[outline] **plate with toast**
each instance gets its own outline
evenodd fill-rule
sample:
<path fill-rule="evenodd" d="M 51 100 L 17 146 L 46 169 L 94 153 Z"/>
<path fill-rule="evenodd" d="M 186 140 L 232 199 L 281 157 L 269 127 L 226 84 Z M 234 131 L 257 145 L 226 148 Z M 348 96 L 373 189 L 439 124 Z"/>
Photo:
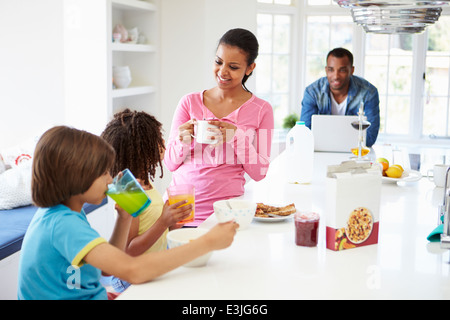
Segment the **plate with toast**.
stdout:
<path fill-rule="evenodd" d="M 283 221 L 291 217 L 296 211 L 294 203 L 289 204 L 284 206 L 278 206 L 261 203 L 257 203 L 254 219 L 258 221 L 269 222 L 274 222 Z"/>

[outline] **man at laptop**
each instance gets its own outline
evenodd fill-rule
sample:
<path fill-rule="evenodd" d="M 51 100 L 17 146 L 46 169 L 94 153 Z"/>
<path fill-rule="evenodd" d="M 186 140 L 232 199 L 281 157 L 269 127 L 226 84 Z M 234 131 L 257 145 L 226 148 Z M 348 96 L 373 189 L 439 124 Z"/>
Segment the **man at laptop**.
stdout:
<path fill-rule="evenodd" d="M 327 54 L 326 76 L 319 79 L 314 82 L 305 89 L 300 120 L 305 122 L 306 126 L 311 127 L 311 118 L 313 114 L 352 115 L 357 115 L 360 106 L 360 102 L 364 101 L 364 111 L 367 119 L 371 124 L 366 133 L 366 144 L 369 148 L 374 144 L 377 138 L 380 124 L 379 109 L 379 97 L 377 88 L 364 79 L 354 75 L 353 56 L 351 52 L 343 48 L 335 48 Z"/>

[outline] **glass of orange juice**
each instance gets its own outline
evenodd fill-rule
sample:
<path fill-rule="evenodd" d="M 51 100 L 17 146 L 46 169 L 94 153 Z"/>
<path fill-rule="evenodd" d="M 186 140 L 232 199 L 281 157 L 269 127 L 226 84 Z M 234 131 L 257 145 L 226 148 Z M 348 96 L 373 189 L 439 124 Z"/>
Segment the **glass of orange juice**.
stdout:
<path fill-rule="evenodd" d="M 169 205 L 185 200 L 188 202 L 180 206 L 184 206 L 188 204 L 192 204 L 193 208 L 189 216 L 185 219 L 178 222 L 178 224 L 183 224 L 195 221 L 194 220 L 195 210 L 195 189 L 193 185 L 189 184 L 183 184 L 179 185 L 170 186 L 167 190 Z"/>

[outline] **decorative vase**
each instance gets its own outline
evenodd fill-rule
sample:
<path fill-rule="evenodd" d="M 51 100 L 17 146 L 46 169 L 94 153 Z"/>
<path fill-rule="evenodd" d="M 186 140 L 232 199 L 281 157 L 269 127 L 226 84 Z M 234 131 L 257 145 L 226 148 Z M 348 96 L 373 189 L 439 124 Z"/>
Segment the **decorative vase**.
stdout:
<path fill-rule="evenodd" d="M 113 81 L 116 87 L 119 88 L 127 88 L 130 84 L 132 80 L 131 74 L 130 70 L 128 66 L 114 66 L 113 69 Z"/>

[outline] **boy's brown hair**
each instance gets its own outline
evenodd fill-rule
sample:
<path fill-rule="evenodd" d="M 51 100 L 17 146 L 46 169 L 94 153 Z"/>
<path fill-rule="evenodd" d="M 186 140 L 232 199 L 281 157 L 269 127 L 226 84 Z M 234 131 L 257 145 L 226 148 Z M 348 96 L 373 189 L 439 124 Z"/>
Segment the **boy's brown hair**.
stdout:
<path fill-rule="evenodd" d="M 149 185 L 149 178 L 153 181 L 158 165 L 161 167 L 161 178 L 163 175 L 163 171 L 161 162 L 160 151 L 165 149 L 164 140 L 162 137 L 162 124 L 153 116 L 145 112 L 132 111 L 128 108 L 123 111 L 119 112 L 114 115 L 114 119 L 109 122 L 101 135 L 106 141 L 112 145 L 116 153 L 116 157 L 114 165 L 111 172 L 114 175 L 127 168 L 131 171 L 136 178 L 140 179 L 147 185 Z"/>
<path fill-rule="evenodd" d="M 32 179 L 31 183 L 32 197 L 34 204 L 40 207 L 50 207 L 61 203 L 67 200 L 72 196 L 86 192 L 97 178 L 109 171 L 112 166 L 115 156 L 113 148 L 101 138 L 90 133 L 65 126 L 58 126 L 50 129 L 43 134 L 38 142 L 34 153 L 32 169 Z"/>

